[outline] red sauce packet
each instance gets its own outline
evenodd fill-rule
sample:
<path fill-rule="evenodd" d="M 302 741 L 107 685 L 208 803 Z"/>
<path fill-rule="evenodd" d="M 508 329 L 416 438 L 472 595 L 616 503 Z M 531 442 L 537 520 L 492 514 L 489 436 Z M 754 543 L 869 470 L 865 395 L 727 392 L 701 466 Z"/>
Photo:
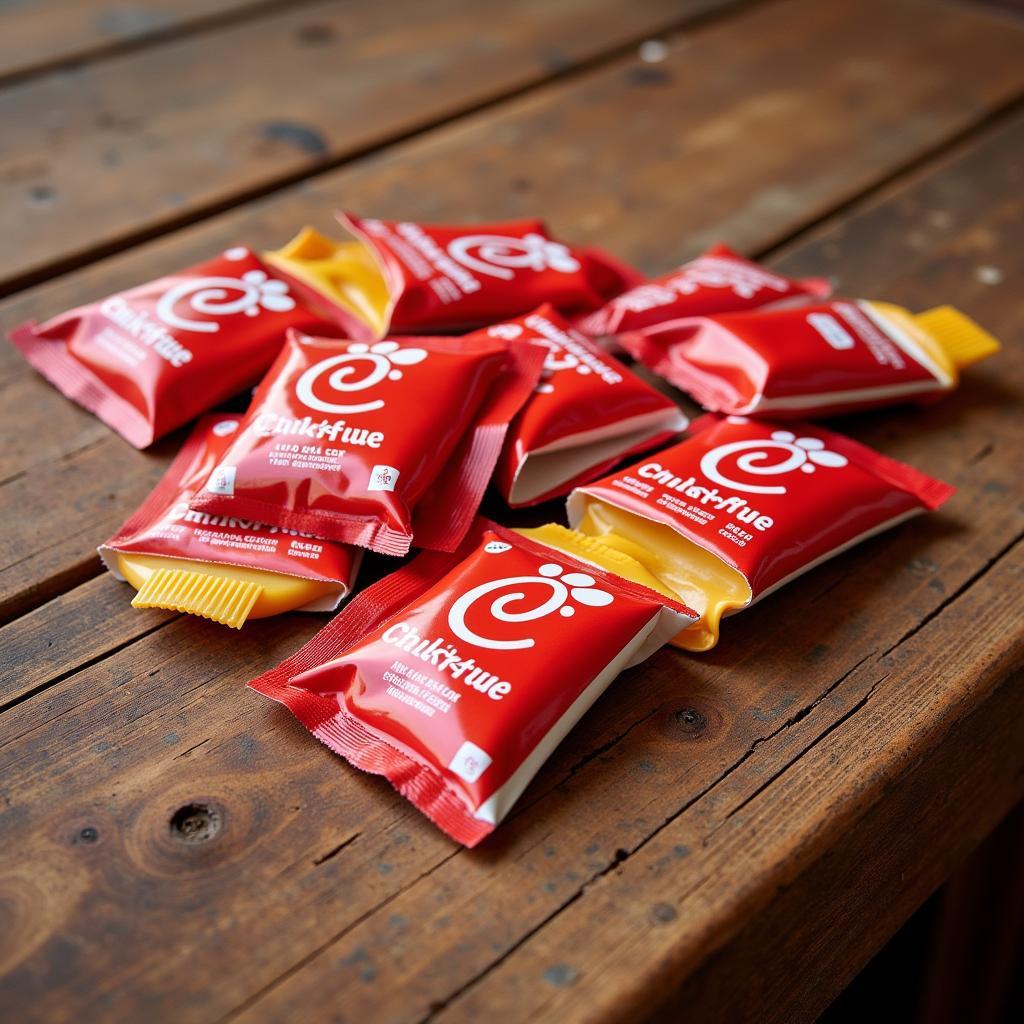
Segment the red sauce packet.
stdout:
<path fill-rule="evenodd" d="M 208 567 L 223 566 L 278 574 L 319 585 L 306 588 L 292 587 L 296 595 L 307 593 L 311 600 L 294 606 L 304 611 L 331 611 L 350 591 L 361 554 L 358 550 L 289 530 L 241 519 L 191 511 L 187 503 L 208 478 L 239 431 L 239 416 L 227 413 L 217 413 L 202 417 L 157 486 L 110 540 L 98 549 L 105 566 L 120 579 L 126 579 L 118 555 L 145 556 L 194 562 L 198 574 Z M 258 603 L 253 613 L 246 617 L 259 617 Z"/>
<path fill-rule="evenodd" d="M 799 304 L 826 297 L 832 289 L 825 279 L 790 279 L 742 257 L 723 244 L 716 244 L 701 256 L 653 280 L 639 284 L 613 298 L 601 309 L 575 322 L 578 328 L 593 336 L 616 335 L 684 317 L 744 311 L 771 306 Z"/>
<path fill-rule="evenodd" d="M 861 300 L 838 300 L 779 311 L 719 315 L 672 321 L 618 337 L 620 344 L 645 365 L 686 392 L 707 409 L 728 413 L 785 417 L 823 416 L 937 397 L 955 388 L 961 369 L 998 351 L 999 343 L 961 313 L 946 306 L 915 315 L 892 304 Z"/>
<path fill-rule="evenodd" d="M 457 556 L 427 552 L 365 591 L 294 656 L 248 685 L 284 705 L 320 740 L 359 769 L 381 775 L 453 839 L 473 847 L 495 829 L 555 747 L 621 671 L 646 659 L 694 616 L 688 610 L 650 590 L 499 527 L 486 523 Z"/>
<path fill-rule="evenodd" d="M 567 502 L 570 523 L 608 543 L 619 543 L 702 615 L 700 638 L 680 646 L 705 650 L 717 641 L 718 619 L 761 598 L 843 550 L 914 515 L 939 507 L 955 492 L 952 487 L 836 433 L 805 422 L 787 424 L 710 414 L 693 421 L 687 439 L 594 483 L 575 490 Z"/>
<path fill-rule="evenodd" d="M 389 305 L 384 318 L 384 334 L 429 334 L 473 328 L 522 314 L 546 302 L 567 313 L 581 313 L 596 309 L 609 298 L 642 279 L 638 273 L 600 250 L 573 248 L 552 238 L 540 219 L 477 225 L 430 225 L 359 218 L 349 213 L 338 213 L 339 221 L 372 252 L 388 286 Z"/>
<path fill-rule="evenodd" d="M 537 384 L 544 352 L 480 334 L 465 338 L 396 338 L 375 343 L 315 338 L 292 333 L 277 361 L 258 388 L 237 437 L 190 506 L 195 510 L 244 517 L 395 555 L 405 554 L 414 540 L 418 546 L 450 550 L 458 545 L 471 523 L 499 455 L 508 425 Z"/>
<path fill-rule="evenodd" d="M 551 307 L 546 305 L 522 318 L 487 328 L 486 334 L 542 346 L 547 352 L 541 382 L 512 425 L 496 475 L 498 490 L 512 507 L 531 505 L 569 492 L 574 486 L 595 478 L 625 457 L 655 447 L 685 430 L 688 420 L 676 404 L 577 331 Z"/>
<path fill-rule="evenodd" d="M 269 271 L 247 247 L 236 247 L 205 263 L 78 308 L 40 324 L 29 323 L 13 330 L 10 337 L 33 367 L 70 398 L 86 408 L 137 448 L 142 448 L 255 382 L 279 353 L 287 328 L 335 333 L 324 311 L 296 300 L 292 283 Z"/>

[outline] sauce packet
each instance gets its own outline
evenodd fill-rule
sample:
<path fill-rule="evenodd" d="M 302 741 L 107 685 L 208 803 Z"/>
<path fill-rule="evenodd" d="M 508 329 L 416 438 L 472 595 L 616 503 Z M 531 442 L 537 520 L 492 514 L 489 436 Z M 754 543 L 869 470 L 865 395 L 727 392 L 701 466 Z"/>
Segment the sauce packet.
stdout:
<path fill-rule="evenodd" d="M 457 842 L 474 847 L 499 824 L 556 746 L 621 671 L 646 659 L 695 616 L 670 599 L 600 567 L 600 543 L 590 542 L 592 560 L 584 561 L 500 527 L 478 523 L 472 538 L 457 555 L 426 552 L 357 596 L 335 619 L 287 661 L 248 684 L 288 708 L 318 739 L 357 768 L 386 777 L 397 790 Z"/>
<path fill-rule="evenodd" d="M 742 257 L 724 244 L 716 244 L 701 256 L 653 280 L 641 283 L 613 298 L 598 310 L 576 321 L 577 328 L 593 336 L 615 335 L 680 318 L 799 304 L 826 297 L 832 289 L 825 279 L 790 279 Z"/>
<path fill-rule="evenodd" d="M 350 592 L 361 555 L 361 551 L 293 531 L 245 520 L 191 511 L 187 502 L 205 482 L 238 432 L 239 417 L 219 412 L 201 418 L 161 481 L 119 531 L 97 550 L 108 570 L 137 589 L 134 607 L 168 609 L 200 616 L 239 629 L 245 621 L 291 610 L 332 611 Z"/>
<path fill-rule="evenodd" d="M 968 317 L 947 305 L 916 314 L 889 303 L 845 299 L 780 311 L 710 316 L 669 322 L 617 338 L 622 346 L 639 360 L 711 411 L 779 418 L 832 415 L 905 402 L 935 399 L 956 387 L 962 369 L 998 351 L 999 343 Z"/>
<path fill-rule="evenodd" d="M 256 382 L 280 351 L 287 328 L 341 334 L 328 307 L 297 300 L 293 283 L 271 274 L 263 262 L 246 247 L 234 247 L 207 262 L 64 313 L 42 324 L 26 323 L 10 333 L 11 340 L 32 366 L 68 397 L 86 408 L 137 448 L 145 448 L 164 435 Z"/>
<path fill-rule="evenodd" d="M 396 338 L 374 343 L 311 337 L 292 332 L 275 365 L 260 384 L 234 440 L 189 506 L 196 511 L 246 518 L 393 555 L 406 554 L 415 538 L 416 546 L 448 550 L 457 547 L 473 519 L 501 451 L 508 425 L 537 384 L 544 356 L 542 349 L 480 334 L 464 338 Z"/>
<path fill-rule="evenodd" d="M 432 225 L 361 218 L 339 212 L 339 220 L 355 241 L 336 242 L 307 227 L 283 249 L 264 254 L 274 265 L 301 280 L 348 313 L 347 328 L 350 337 L 369 341 L 396 334 L 433 334 L 472 329 L 525 313 L 546 302 L 566 313 L 577 314 L 594 310 L 610 297 L 642 279 L 639 274 L 599 250 L 574 248 L 553 239 L 541 220 L 529 220 L 469 226 Z"/>
<path fill-rule="evenodd" d="M 700 619 L 674 640 L 675 645 L 694 651 L 708 650 L 717 643 L 721 617 L 749 606 L 833 555 L 914 515 L 940 507 L 955 491 L 952 487 L 836 433 L 805 422 L 785 424 L 708 413 L 693 422 L 686 440 L 572 493 L 567 503 L 570 526 L 640 561 L 672 594 L 699 613 Z"/>
<path fill-rule="evenodd" d="M 496 474 L 498 490 L 511 507 L 530 505 L 567 493 L 575 486 L 601 475 L 622 459 L 657 446 L 682 432 L 689 421 L 677 405 L 571 326 L 548 304 L 523 317 L 487 328 L 488 335 L 541 345 L 547 352 L 540 384 L 512 424 Z"/>

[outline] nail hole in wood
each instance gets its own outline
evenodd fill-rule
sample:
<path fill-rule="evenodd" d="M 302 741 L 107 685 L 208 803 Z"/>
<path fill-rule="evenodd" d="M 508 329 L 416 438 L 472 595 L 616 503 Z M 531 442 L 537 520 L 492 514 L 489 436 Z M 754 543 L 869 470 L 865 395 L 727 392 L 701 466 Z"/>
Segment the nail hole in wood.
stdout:
<path fill-rule="evenodd" d="M 221 817 L 218 811 L 205 804 L 199 803 L 190 803 L 179 808 L 170 818 L 170 831 L 174 838 L 189 843 L 198 843 L 210 840 L 219 832 L 221 825 Z"/>
<path fill-rule="evenodd" d="M 707 721 L 706 717 L 694 708 L 682 708 L 675 713 L 675 717 L 676 721 L 685 733 L 692 735 L 698 734 L 704 731 L 707 726 Z"/>

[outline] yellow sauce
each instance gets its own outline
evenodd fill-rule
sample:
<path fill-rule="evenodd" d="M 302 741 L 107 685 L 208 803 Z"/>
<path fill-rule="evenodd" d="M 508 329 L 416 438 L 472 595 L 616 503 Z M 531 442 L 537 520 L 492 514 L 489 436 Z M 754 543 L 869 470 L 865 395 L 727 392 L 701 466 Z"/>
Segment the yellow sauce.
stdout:
<path fill-rule="evenodd" d="M 598 540 L 602 547 L 629 559 L 621 568 L 606 566 L 618 574 L 675 598 L 699 614 L 699 619 L 673 639 L 673 645 L 691 651 L 707 651 L 718 642 L 720 620 L 724 615 L 747 606 L 751 599 L 750 586 L 740 572 L 694 542 L 680 535 L 669 526 L 652 522 L 642 517 L 584 495 L 584 510 L 575 530 L 564 531 L 587 540 Z M 558 532 L 535 538 L 566 551 Z M 553 527 L 540 527 L 545 532 Z"/>
<path fill-rule="evenodd" d="M 964 314 L 950 306 L 941 306 L 916 314 L 891 303 L 871 301 L 865 303 L 883 322 L 887 321 L 898 328 L 915 343 L 948 379 L 950 388 L 957 383 L 959 371 L 999 351 L 1000 345 L 995 338 Z"/>
<path fill-rule="evenodd" d="M 262 253 L 264 258 L 270 264 L 304 283 L 317 292 L 362 320 L 379 336 L 386 331 L 390 298 L 388 286 L 374 255 L 359 241 L 335 242 L 307 225 L 282 249 Z"/>
<path fill-rule="evenodd" d="M 335 583 L 303 579 L 281 573 L 160 556 L 117 553 L 117 563 L 120 573 L 138 592 L 132 602 L 133 607 L 167 609 L 200 616 L 239 629 L 247 619 L 262 618 L 303 607 L 339 588 Z"/>

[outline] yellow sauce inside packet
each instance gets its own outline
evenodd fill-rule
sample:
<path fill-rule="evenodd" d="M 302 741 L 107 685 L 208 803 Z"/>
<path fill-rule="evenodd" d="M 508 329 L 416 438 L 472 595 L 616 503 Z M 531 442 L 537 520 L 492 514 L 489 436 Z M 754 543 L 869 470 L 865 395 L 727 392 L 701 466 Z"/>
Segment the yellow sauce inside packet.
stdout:
<path fill-rule="evenodd" d="M 604 503 L 590 501 L 576 530 L 553 524 L 517 531 L 530 538 L 598 565 L 618 575 L 680 601 L 698 613 L 700 618 L 672 640 L 673 645 L 689 651 L 707 651 L 718 642 L 720 619 L 729 612 L 745 607 L 751 600 L 751 589 L 742 574 L 711 553 L 662 524 L 655 523 Z"/>
<path fill-rule="evenodd" d="M 132 602 L 133 607 L 166 609 L 195 615 L 239 629 L 247 619 L 262 618 L 303 607 L 337 589 L 336 583 L 305 579 L 271 571 L 200 562 L 164 556 L 117 553 L 117 565 L 121 574 L 138 591 Z"/>
<path fill-rule="evenodd" d="M 941 306 L 916 314 L 894 304 L 876 301 L 865 302 L 877 316 L 902 331 L 947 378 L 951 387 L 956 383 L 960 371 L 998 352 L 1001 347 L 996 339 L 967 316 L 951 306 Z"/>
<path fill-rule="evenodd" d="M 373 254 L 359 241 L 336 242 L 307 225 L 283 248 L 261 254 L 267 262 L 300 281 L 365 322 L 377 335 L 382 335 L 386 328 L 390 298 L 387 283 Z"/>

